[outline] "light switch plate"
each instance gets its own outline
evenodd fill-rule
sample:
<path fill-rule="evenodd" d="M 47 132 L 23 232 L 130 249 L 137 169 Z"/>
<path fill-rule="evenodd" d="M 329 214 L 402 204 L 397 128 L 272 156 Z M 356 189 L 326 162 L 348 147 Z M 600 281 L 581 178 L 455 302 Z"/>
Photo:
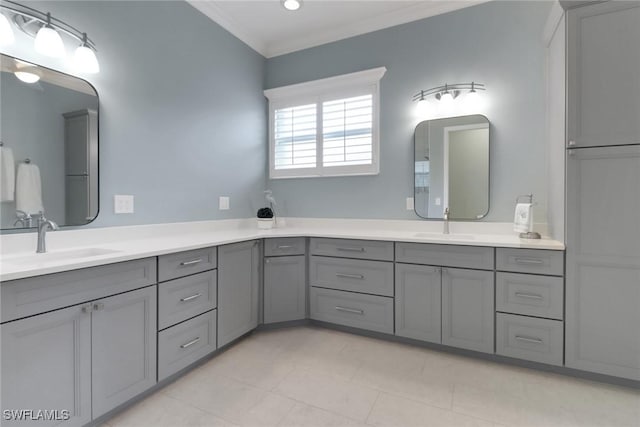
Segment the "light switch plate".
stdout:
<path fill-rule="evenodd" d="M 230 198 L 227 196 L 220 196 L 219 199 L 219 210 L 229 210 L 230 208 Z"/>
<path fill-rule="evenodd" d="M 134 195 L 114 195 L 114 213 L 119 214 L 134 213 Z"/>
<path fill-rule="evenodd" d="M 406 209 L 409 210 L 414 210 L 414 198 L 412 197 L 407 197 L 406 200 Z"/>

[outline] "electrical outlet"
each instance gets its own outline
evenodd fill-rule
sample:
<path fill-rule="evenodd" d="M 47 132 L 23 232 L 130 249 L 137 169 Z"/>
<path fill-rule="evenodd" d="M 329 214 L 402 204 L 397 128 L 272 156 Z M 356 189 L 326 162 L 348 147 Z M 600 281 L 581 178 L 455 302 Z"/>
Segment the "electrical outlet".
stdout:
<path fill-rule="evenodd" d="M 406 210 L 414 210 L 414 198 L 412 197 L 407 197 L 406 200 Z"/>
<path fill-rule="evenodd" d="M 134 195 L 114 195 L 114 213 L 119 214 L 134 213 Z"/>
<path fill-rule="evenodd" d="M 220 196 L 219 199 L 219 210 L 229 210 L 230 208 L 230 198 L 227 196 Z"/>
<path fill-rule="evenodd" d="M 436 206 L 440 206 L 442 204 L 441 200 L 442 199 L 438 197 L 438 198 L 435 199 L 435 204 Z"/>

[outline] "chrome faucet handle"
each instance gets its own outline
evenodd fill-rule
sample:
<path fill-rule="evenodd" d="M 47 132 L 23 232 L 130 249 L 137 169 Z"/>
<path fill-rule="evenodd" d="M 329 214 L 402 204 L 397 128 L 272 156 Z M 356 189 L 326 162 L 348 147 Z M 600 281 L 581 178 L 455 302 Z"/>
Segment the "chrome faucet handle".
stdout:
<path fill-rule="evenodd" d="M 444 210 L 443 217 L 445 220 L 449 220 L 450 211 L 448 207 L 447 206 Z"/>

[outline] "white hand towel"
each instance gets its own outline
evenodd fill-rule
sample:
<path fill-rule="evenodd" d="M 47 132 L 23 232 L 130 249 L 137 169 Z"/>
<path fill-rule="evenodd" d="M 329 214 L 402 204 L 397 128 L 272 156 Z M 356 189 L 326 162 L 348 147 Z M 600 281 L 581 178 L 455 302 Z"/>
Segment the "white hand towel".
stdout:
<path fill-rule="evenodd" d="M 532 204 L 530 203 L 518 203 L 515 208 L 514 231 L 524 233 L 531 231 L 531 228 L 533 219 Z"/>
<path fill-rule="evenodd" d="M 43 207 L 40 172 L 38 166 L 34 164 L 19 163 L 16 182 L 16 209 L 24 212 L 28 214 L 36 214 L 44 211 Z"/>
<path fill-rule="evenodd" d="M 10 147 L 0 147 L 0 202 L 10 202 L 14 200 L 15 188 L 15 163 L 13 153 Z"/>

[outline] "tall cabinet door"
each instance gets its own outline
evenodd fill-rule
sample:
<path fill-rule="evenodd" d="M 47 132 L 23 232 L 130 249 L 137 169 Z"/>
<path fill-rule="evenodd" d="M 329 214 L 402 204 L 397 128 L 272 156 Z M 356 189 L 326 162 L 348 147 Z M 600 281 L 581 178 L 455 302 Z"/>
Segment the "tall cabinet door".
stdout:
<path fill-rule="evenodd" d="M 495 295 L 494 275 L 493 271 L 484 271 L 448 268 L 442 268 L 442 344 L 488 353 L 494 353 L 494 317 Z"/>
<path fill-rule="evenodd" d="M 430 342 L 441 343 L 441 269 L 437 267 L 405 264 L 396 264 L 395 271 L 395 325 L 396 335 Z"/>
<path fill-rule="evenodd" d="M 223 346 L 257 327 L 258 321 L 259 275 L 259 244 L 256 240 L 234 244 L 226 245 L 218 247 L 218 347 Z"/>
<path fill-rule="evenodd" d="M 100 300 L 94 303 L 92 318 L 92 349 L 93 353 L 92 378 L 93 416 L 96 418 L 148 389 L 156 383 L 156 360 L 157 304 L 156 287 L 152 286 L 135 291 L 129 292 Z"/>
<path fill-rule="evenodd" d="M 264 322 L 269 323 L 298 320 L 306 318 L 306 256 L 269 257 L 265 259 L 264 272 Z"/>
<path fill-rule="evenodd" d="M 66 421 L 36 421 L 32 422 L 3 420 L 1 425 L 81 426 L 91 421 L 91 311 L 78 306 L 68 308 L 16 321 L 2 325 L 2 410 L 44 409 L 53 410 L 70 410 L 70 419 Z"/>
<path fill-rule="evenodd" d="M 570 150 L 567 162 L 567 224 L 566 287 L 566 365 L 573 368 L 633 379 L 640 380 L 640 271 L 640 146 L 594 148 Z"/>
<path fill-rule="evenodd" d="M 611 1 L 568 10 L 567 15 L 568 20 L 567 45 L 568 100 L 567 111 L 567 133 L 569 146 L 578 147 L 631 144 L 640 144 L 640 2 Z"/>

